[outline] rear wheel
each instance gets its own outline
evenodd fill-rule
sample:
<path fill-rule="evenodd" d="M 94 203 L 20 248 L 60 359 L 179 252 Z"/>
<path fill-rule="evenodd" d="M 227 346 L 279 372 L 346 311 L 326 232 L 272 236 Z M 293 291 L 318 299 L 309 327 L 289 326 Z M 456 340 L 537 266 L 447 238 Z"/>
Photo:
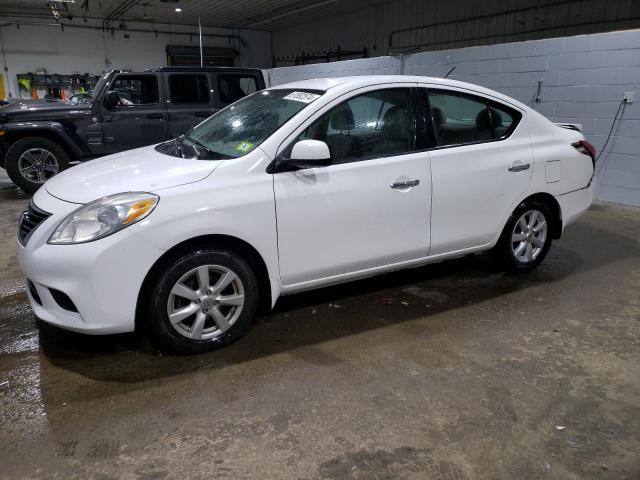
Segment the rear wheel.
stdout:
<path fill-rule="evenodd" d="M 527 201 L 519 205 L 510 217 L 493 252 L 508 272 L 522 273 L 531 271 L 541 263 L 546 256 L 551 245 L 553 233 L 552 228 L 554 224 L 553 215 L 547 205 L 538 201 Z"/>
<path fill-rule="evenodd" d="M 36 137 L 28 137 L 16 141 L 9 149 L 6 155 L 5 166 L 8 175 L 14 183 L 28 193 L 33 193 L 50 178 L 69 166 L 69 159 L 67 154 L 61 146 L 48 138 Z"/>
<path fill-rule="evenodd" d="M 160 274 L 155 286 L 152 290 L 149 308 L 149 329 L 159 348 L 169 353 L 186 354 L 200 353 L 216 349 L 229 344 L 246 334 L 250 330 L 257 311 L 259 294 L 257 280 L 250 266 L 245 260 L 234 253 L 221 250 L 204 250 L 183 256 L 173 263 L 164 273 Z"/>

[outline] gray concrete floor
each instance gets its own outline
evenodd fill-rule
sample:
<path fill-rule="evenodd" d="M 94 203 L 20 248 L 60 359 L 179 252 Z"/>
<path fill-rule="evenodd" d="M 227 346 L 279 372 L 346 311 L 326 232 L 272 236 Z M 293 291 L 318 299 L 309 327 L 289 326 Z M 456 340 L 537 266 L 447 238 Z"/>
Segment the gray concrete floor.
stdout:
<path fill-rule="evenodd" d="M 640 209 L 598 203 L 554 245 L 544 265 L 528 276 L 506 276 L 496 272 L 484 256 L 476 256 L 281 300 L 275 313 L 261 320 L 248 337 L 221 351 L 190 358 L 161 357 L 147 342 L 134 336 L 86 337 L 39 325 L 28 307 L 15 256 L 14 233 L 19 213 L 29 199 L 5 181 L 0 181 L 0 478 L 113 479 L 182 479 L 187 478 L 272 479 L 637 479 L 640 475 Z"/>

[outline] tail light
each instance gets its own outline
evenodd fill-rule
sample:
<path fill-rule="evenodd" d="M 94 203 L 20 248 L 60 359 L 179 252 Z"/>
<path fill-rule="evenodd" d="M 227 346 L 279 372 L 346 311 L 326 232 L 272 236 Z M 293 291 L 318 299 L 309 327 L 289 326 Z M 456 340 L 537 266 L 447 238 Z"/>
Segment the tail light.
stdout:
<path fill-rule="evenodd" d="M 581 153 L 590 156 L 592 161 L 595 168 L 596 154 L 596 150 L 594 146 L 590 143 L 585 140 L 580 140 L 572 144 L 572 146 Z"/>

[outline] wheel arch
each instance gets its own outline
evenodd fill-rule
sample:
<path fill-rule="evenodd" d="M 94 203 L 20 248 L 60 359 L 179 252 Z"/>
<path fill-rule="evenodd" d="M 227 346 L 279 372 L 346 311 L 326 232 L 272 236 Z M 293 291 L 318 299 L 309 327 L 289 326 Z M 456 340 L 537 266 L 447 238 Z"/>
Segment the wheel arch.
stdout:
<path fill-rule="evenodd" d="M 6 152 L 17 142 L 26 138 L 44 138 L 54 142 L 62 148 L 68 156 L 70 161 L 77 160 L 82 157 L 81 149 L 77 146 L 72 144 L 71 139 L 65 135 L 60 133 L 56 128 L 35 127 L 27 129 L 11 129 L 7 132 L 7 136 L 1 139 L 7 145 Z M 3 165 L 6 160 L 3 157 Z"/>
<path fill-rule="evenodd" d="M 548 206 L 554 217 L 552 227 L 552 239 L 559 239 L 561 236 L 563 228 L 562 221 L 562 212 L 559 203 L 553 195 L 545 192 L 539 192 L 529 196 L 522 200 L 519 204 L 531 201 L 538 201 Z"/>
<path fill-rule="evenodd" d="M 259 286 L 259 313 L 264 314 L 270 310 L 272 303 L 272 289 L 268 269 L 264 260 L 258 251 L 247 242 L 234 236 L 219 234 L 210 234 L 195 237 L 182 241 L 165 252 L 153 265 L 146 274 L 139 291 L 135 311 L 135 328 L 138 332 L 143 326 L 143 317 L 145 313 L 145 300 L 149 295 L 153 286 L 153 281 L 162 270 L 167 267 L 170 262 L 181 255 L 201 249 L 216 247 L 228 250 L 238 254 L 248 261 L 256 274 Z"/>

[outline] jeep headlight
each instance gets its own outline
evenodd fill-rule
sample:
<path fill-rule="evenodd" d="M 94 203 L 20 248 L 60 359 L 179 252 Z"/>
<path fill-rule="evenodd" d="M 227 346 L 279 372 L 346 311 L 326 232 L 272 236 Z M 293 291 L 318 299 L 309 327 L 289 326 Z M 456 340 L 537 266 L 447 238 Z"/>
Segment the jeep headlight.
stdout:
<path fill-rule="evenodd" d="M 70 214 L 60 223 L 49 239 L 48 243 L 65 245 L 83 243 L 100 239 L 117 232 L 129 226 L 142 220 L 152 212 L 159 200 L 158 196 L 150 193 L 138 192 L 130 192 L 111 195 L 89 203 L 81 207 Z"/>

